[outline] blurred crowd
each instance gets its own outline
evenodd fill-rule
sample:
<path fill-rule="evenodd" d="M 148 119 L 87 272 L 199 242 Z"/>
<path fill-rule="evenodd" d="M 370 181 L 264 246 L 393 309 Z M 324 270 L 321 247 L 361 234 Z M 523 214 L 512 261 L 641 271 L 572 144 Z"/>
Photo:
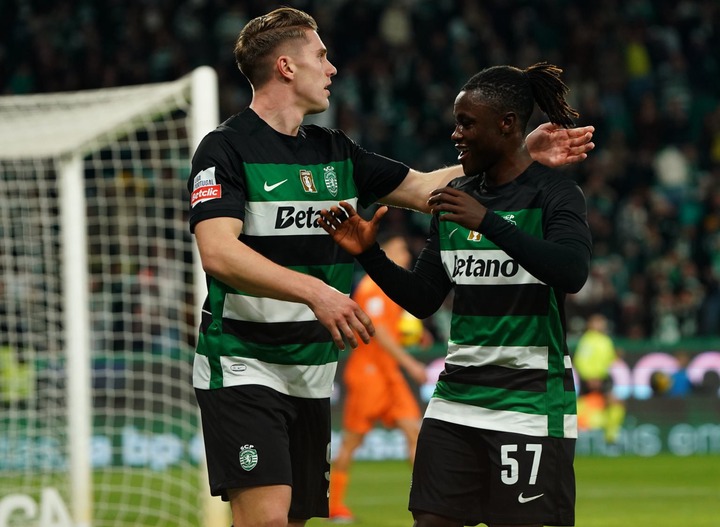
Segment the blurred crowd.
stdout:
<path fill-rule="evenodd" d="M 566 0 L 301 0 L 278 3 L 256 0 L 66 0 L 6 0 L 0 3 L 0 91 L 5 95 L 88 89 L 171 80 L 207 63 L 219 72 L 222 119 L 248 105 L 251 89 L 234 64 L 232 51 L 237 33 L 248 20 L 282 4 L 304 9 L 316 17 L 331 60 L 339 70 L 332 84 L 331 109 L 315 121 L 343 129 L 367 149 L 393 157 L 421 170 L 454 163 L 456 154 L 449 136 L 453 128 L 452 101 L 465 80 L 484 67 L 503 63 L 524 67 L 542 60 L 559 65 L 571 90 L 569 100 L 580 113 L 577 125 L 594 124 L 596 148 L 587 161 L 566 170 L 585 190 L 595 247 L 591 276 L 583 290 L 568 299 L 569 332 L 579 333 L 589 313 L 602 313 L 609 319 L 617 337 L 675 342 L 690 336 L 720 336 L 720 3 L 716 0 L 608 0 L 600 3 Z M 416 250 L 423 245 L 428 218 L 395 209 L 385 222 L 405 229 Z M 545 120 L 537 114 L 530 127 Z"/>

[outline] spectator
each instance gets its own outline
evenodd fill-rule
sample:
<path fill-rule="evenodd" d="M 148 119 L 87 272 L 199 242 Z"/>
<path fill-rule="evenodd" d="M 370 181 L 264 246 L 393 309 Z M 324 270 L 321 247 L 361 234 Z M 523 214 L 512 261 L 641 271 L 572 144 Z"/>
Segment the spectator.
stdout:
<path fill-rule="evenodd" d="M 699 335 L 720 335 L 720 296 L 718 292 L 717 225 L 720 167 L 720 3 L 706 0 L 635 2 L 609 9 L 602 3 L 573 3 L 562 5 L 546 0 L 523 4 L 496 2 L 355 2 L 348 0 L 306 0 L 298 3 L 322 22 L 325 41 L 340 72 L 334 83 L 334 111 L 326 113 L 334 126 L 351 118 L 352 126 L 343 126 L 351 137 L 372 150 L 383 151 L 422 170 L 453 162 L 454 154 L 446 139 L 454 123 L 446 105 L 468 74 L 490 64 L 511 63 L 526 66 L 539 57 L 566 65 L 566 75 L 584 124 L 594 124 L 597 148 L 591 161 L 571 168 L 586 191 L 597 256 L 623 258 L 627 280 L 617 291 L 617 310 L 608 313 L 619 337 L 649 337 L 660 313 L 637 325 L 621 319 L 620 299 L 635 298 L 641 308 L 654 304 L 658 294 L 645 272 L 650 261 L 674 250 L 673 245 L 652 246 L 665 235 L 686 240 L 693 245 L 680 259 L 695 264 L 703 290 L 696 330 Z M 244 22 L 267 11 L 264 1 L 248 0 L 240 6 L 228 1 L 166 0 L 162 2 L 112 2 L 107 10 L 91 0 L 70 0 L 64 3 L 4 2 L 0 5 L 0 90 L 7 95 L 94 88 L 170 80 L 201 64 L 211 64 L 219 74 L 221 114 L 226 115 L 249 102 L 251 92 L 226 50 Z M 649 192 L 654 186 L 669 199 L 675 209 L 654 208 Z M 339 31 L 333 21 L 353 20 Z M 681 171 L 667 170 L 678 161 Z M 695 230 L 676 231 L 679 224 Z M 572 311 L 574 298 L 568 298 L 568 309 Z"/>

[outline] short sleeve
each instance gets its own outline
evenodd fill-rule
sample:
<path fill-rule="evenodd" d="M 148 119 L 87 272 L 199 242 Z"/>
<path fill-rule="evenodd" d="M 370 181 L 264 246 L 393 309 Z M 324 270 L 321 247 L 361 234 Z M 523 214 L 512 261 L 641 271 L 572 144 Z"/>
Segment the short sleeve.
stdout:
<path fill-rule="evenodd" d="M 216 130 L 203 138 L 193 158 L 191 173 L 188 182 L 188 189 L 190 194 L 189 213 L 189 221 L 191 233 L 199 222 L 207 219 L 219 217 L 231 217 L 244 220 L 246 197 L 246 186 L 242 161 L 236 152 L 234 152 L 228 140 L 221 131 Z"/>

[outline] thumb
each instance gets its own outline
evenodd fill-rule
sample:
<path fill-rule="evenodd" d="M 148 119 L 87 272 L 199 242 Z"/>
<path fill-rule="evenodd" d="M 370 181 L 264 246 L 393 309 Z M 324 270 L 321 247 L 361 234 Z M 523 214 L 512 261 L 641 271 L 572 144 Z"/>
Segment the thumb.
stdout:
<path fill-rule="evenodd" d="M 388 211 L 388 207 L 384 205 L 380 207 L 379 207 L 373 216 L 371 222 L 377 226 L 380 222 L 382 218 Z"/>

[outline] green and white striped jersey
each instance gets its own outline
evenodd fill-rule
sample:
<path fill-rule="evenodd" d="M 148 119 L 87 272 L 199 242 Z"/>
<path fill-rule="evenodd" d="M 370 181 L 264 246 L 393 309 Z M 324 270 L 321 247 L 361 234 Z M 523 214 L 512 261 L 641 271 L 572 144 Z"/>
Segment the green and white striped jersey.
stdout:
<path fill-rule="evenodd" d="M 353 269 L 353 258 L 340 249 L 317 223 L 320 210 L 335 205 L 342 199 L 356 205 L 368 205 L 396 188 L 409 171 L 405 165 L 365 151 L 339 131 L 311 125 L 302 127 L 296 138 L 275 132 L 251 110 L 246 109 L 206 136 L 194 156 L 192 174 L 187 185 L 191 194 L 190 224 L 192 230 L 198 222 L 215 217 L 233 217 L 243 220 L 242 242 L 274 262 L 301 273 L 317 277 L 346 295 L 350 293 Z M 311 398 L 330 397 L 339 352 L 328 333 L 305 304 L 254 296 L 232 288 L 213 277 L 207 276 L 208 294 L 204 307 L 193 371 L 193 383 L 196 388 L 211 389 L 244 384 L 260 384 L 292 396 Z"/>
<path fill-rule="evenodd" d="M 563 295 L 536 278 L 486 236 L 449 221 L 438 221 L 436 217 L 432 223 L 438 239 L 442 266 L 453 284 L 454 294 L 450 336 L 445 367 L 424 416 L 477 428 L 510 432 L 534 436 L 577 437 L 576 397 L 570 359 L 565 341 Z M 484 196 L 476 191 L 477 179 L 464 178 L 455 182 L 457 187 L 472 193 L 494 213 L 527 234 L 537 238 L 545 238 L 544 230 L 558 210 L 549 205 L 548 196 L 554 196 L 552 203 L 560 204 L 583 199 L 574 184 L 558 185 L 558 175 L 538 174 L 537 165 L 533 166 L 512 184 L 496 189 L 492 195 Z M 584 200 L 576 207 L 584 209 Z M 574 236 L 581 238 L 584 234 L 575 232 Z"/>

